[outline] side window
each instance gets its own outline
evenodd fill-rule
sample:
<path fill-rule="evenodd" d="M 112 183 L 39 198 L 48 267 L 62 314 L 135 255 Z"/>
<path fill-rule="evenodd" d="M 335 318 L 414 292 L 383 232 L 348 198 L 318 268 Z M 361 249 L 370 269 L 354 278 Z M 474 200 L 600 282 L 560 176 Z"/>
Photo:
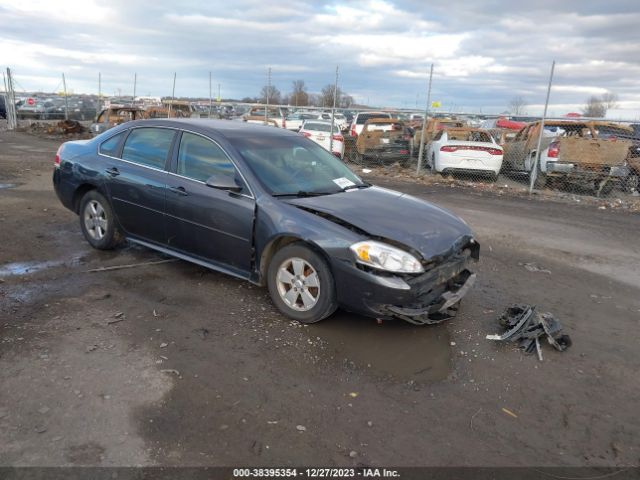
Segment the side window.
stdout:
<path fill-rule="evenodd" d="M 178 157 L 177 174 L 186 177 L 204 182 L 213 175 L 219 176 L 236 177 L 236 172 L 235 167 L 220 147 L 211 141 L 201 136 L 185 132 L 183 132 Z"/>
<path fill-rule="evenodd" d="M 155 168 L 163 169 L 175 134 L 174 130 L 159 128 L 137 128 L 132 130 L 125 142 L 121 158 L 135 163 Z"/>
<path fill-rule="evenodd" d="M 100 144 L 99 153 L 113 157 L 117 157 L 120 143 L 124 136 L 126 132 L 126 130 L 114 136 Z"/>

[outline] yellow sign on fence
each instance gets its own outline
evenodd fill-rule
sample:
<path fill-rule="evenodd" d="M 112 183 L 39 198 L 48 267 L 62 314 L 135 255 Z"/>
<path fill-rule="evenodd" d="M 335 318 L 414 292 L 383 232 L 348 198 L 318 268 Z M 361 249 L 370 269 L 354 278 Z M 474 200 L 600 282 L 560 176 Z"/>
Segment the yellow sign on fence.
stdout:
<path fill-rule="evenodd" d="M 431 103 L 431 107 L 434 108 L 440 108 L 441 106 L 441 102 L 439 101 L 434 101 Z"/>

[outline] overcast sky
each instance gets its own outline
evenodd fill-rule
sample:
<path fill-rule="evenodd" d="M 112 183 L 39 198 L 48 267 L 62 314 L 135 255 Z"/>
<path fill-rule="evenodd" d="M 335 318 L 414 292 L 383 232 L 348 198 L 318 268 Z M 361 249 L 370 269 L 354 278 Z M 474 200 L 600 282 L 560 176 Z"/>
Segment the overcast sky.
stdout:
<path fill-rule="evenodd" d="M 292 80 L 303 79 L 312 93 L 333 81 L 336 65 L 340 66 L 340 87 L 364 104 L 424 109 L 429 64 L 435 63 L 432 99 L 442 101 L 442 108 L 496 113 L 506 109 L 510 99 L 519 94 L 527 100 L 529 113 L 540 113 L 552 59 L 557 62 L 550 112 L 557 115 L 580 109 L 588 95 L 612 92 L 619 96 L 619 107 L 608 116 L 640 118 L 640 0 L 579 1 L 533 0 L 528 2 L 489 0 L 387 0 L 323 2 L 319 0 L 273 1 L 268 0 L 188 1 L 0 0 L 0 66 L 12 68 L 20 90 L 61 90 L 61 72 L 66 74 L 68 88 L 79 93 L 98 93 L 98 71 L 102 74 L 103 92 L 131 94 L 134 73 L 138 73 L 138 95 L 170 95 L 174 70 L 177 74 L 176 96 L 208 96 L 208 75 L 211 70 L 215 87 L 220 83 L 223 97 L 255 96 L 266 83 L 267 67 L 272 67 L 272 83 L 284 93 L 290 92 Z"/>

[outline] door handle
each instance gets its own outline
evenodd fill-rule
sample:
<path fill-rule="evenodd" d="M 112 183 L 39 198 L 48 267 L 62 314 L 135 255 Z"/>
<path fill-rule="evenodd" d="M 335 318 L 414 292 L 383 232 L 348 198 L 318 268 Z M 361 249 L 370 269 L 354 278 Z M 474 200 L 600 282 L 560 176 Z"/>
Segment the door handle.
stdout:
<path fill-rule="evenodd" d="M 189 195 L 188 194 L 185 188 L 181 186 L 177 186 L 179 187 L 170 187 L 169 190 L 174 193 L 178 195 L 185 196 Z"/>
<path fill-rule="evenodd" d="M 119 175 L 120 174 L 117 168 L 116 167 L 112 167 L 105 170 L 106 173 L 114 177 Z"/>

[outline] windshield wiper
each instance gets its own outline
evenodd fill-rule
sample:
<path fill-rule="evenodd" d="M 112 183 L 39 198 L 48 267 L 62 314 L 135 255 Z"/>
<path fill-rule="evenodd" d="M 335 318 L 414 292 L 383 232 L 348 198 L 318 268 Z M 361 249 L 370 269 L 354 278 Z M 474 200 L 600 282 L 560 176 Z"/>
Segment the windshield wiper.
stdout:
<path fill-rule="evenodd" d="M 319 196 L 335 194 L 340 192 L 330 192 L 308 191 L 303 191 L 301 190 L 297 192 L 285 193 L 275 193 L 271 195 L 274 197 L 306 197 Z"/>
<path fill-rule="evenodd" d="M 344 188 L 343 187 L 343 191 L 346 191 L 354 189 L 367 188 L 372 186 L 372 184 L 365 182 L 361 183 L 363 184 L 358 184 L 350 185 Z"/>

